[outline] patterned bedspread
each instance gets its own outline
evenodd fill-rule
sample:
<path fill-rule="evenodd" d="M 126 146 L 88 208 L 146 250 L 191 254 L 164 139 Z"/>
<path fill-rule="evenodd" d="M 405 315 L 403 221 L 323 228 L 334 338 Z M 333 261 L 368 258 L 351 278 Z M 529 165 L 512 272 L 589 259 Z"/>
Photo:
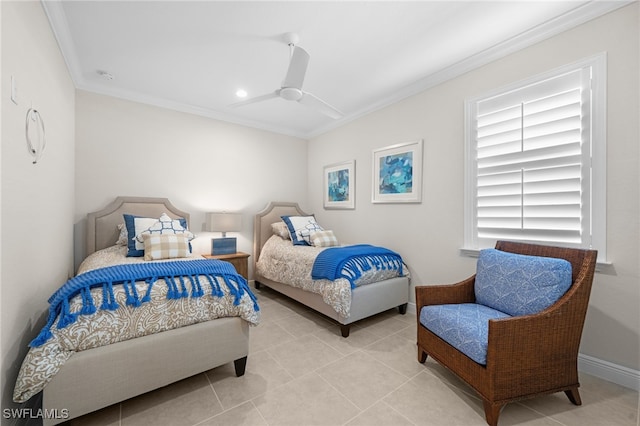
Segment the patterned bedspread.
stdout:
<path fill-rule="evenodd" d="M 341 316 L 347 319 L 350 315 L 351 297 L 351 284 L 346 278 L 340 278 L 333 281 L 323 279 L 317 280 L 312 279 L 311 274 L 315 260 L 319 253 L 327 248 L 309 246 L 293 245 L 290 240 L 286 240 L 273 234 L 262 248 L 256 267 L 258 273 L 267 279 L 282 283 L 321 295 L 324 302 L 330 306 Z M 356 287 L 396 277 L 399 275 L 397 270 L 380 270 L 372 269 L 367 271 L 362 271 L 362 276 L 353 283 Z"/>
<path fill-rule="evenodd" d="M 43 389 L 69 358 L 76 352 L 180 327 L 228 316 L 238 316 L 252 324 L 258 324 L 260 317 L 249 294 L 244 294 L 238 305 L 234 304 L 234 297 L 225 285 L 219 286 L 225 296 L 219 297 L 211 296 L 210 292 L 198 298 L 167 299 L 168 286 L 160 279 L 152 288 L 150 295 L 151 300 L 135 308 L 126 304 L 126 294 L 121 286 L 114 286 L 114 295 L 120 307 L 114 311 L 100 310 L 90 315 L 79 315 L 74 323 L 60 329 L 54 325 L 51 329 L 53 336 L 44 345 L 31 348 L 24 360 L 14 390 L 14 402 L 24 402 Z M 79 268 L 78 274 L 103 267 L 120 264 L 143 262 L 142 258 L 126 257 L 126 247 L 114 246 L 95 253 L 88 257 Z M 69 302 L 70 312 L 79 312 L 82 307 L 82 299 L 78 295 Z M 102 288 L 94 288 L 91 292 L 95 305 L 99 306 L 102 302 Z M 211 285 L 205 277 L 199 280 L 203 289 L 210 289 Z M 146 292 L 147 284 L 137 282 L 136 287 L 139 292 Z M 202 259 L 198 254 L 182 261 Z"/>

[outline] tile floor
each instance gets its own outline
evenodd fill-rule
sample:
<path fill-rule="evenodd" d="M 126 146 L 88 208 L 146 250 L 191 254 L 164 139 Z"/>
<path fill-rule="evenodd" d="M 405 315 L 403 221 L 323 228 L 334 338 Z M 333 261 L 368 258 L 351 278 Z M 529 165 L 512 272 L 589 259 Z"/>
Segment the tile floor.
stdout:
<path fill-rule="evenodd" d="M 416 361 L 414 314 L 400 315 L 394 309 L 353 325 L 349 339 L 341 338 L 338 325 L 265 287 L 257 293 L 262 311 L 262 323 L 251 330 L 249 358 L 246 375 L 236 378 L 232 363 L 71 421 L 71 425 L 155 426 L 302 425 L 486 425 L 481 402 L 470 388 L 430 359 L 423 365 Z M 573 406 L 563 393 L 506 405 L 500 417 L 500 426 L 515 425 L 638 425 L 638 392 L 581 373 L 581 393 L 583 406 Z"/>

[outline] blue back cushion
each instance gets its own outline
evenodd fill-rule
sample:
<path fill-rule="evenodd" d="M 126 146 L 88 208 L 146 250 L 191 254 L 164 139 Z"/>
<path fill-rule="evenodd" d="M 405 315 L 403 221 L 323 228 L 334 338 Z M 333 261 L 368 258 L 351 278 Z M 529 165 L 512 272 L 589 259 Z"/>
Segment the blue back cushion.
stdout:
<path fill-rule="evenodd" d="M 542 311 L 556 302 L 570 288 L 572 281 L 572 271 L 571 264 L 563 259 L 524 255 L 505 252 L 494 249 L 481 250 L 477 265 L 475 288 L 476 302 L 498 310 L 513 316 L 532 314 Z"/>

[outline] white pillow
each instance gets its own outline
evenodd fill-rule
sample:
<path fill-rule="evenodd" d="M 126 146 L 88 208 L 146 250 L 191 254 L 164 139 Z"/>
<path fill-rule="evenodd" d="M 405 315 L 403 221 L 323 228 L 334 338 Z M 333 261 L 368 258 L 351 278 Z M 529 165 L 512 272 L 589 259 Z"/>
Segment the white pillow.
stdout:
<path fill-rule="evenodd" d="M 150 234 L 183 234 L 189 241 L 193 239 L 194 235 L 184 227 L 182 225 L 179 220 L 170 218 L 166 213 L 163 213 L 160 218 L 156 220 L 152 225 L 137 233 L 135 237 L 136 241 L 136 248 L 138 248 L 138 243 L 144 243 L 143 235 Z M 136 232 L 138 229 L 138 220 L 141 218 L 136 218 Z"/>
<path fill-rule="evenodd" d="M 324 230 L 316 221 L 314 216 L 281 216 L 282 219 L 287 226 L 289 230 L 290 237 L 294 245 L 310 245 L 310 233 L 316 231 Z"/>

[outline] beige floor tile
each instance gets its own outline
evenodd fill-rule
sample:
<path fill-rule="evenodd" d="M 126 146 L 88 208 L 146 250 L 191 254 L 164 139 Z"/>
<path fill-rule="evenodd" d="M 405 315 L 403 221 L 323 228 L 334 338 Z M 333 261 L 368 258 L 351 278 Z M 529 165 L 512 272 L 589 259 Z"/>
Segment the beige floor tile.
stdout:
<path fill-rule="evenodd" d="M 371 426 L 375 425 L 386 426 L 410 426 L 414 424 L 387 404 L 383 402 L 379 402 L 364 411 L 345 425 L 348 426 Z"/>
<path fill-rule="evenodd" d="M 339 326 L 337 325 L 325 330 L 321 330 L 314 334 L 318 338 L 332 347 L 344 355 L 347 355 L 364 348 L 372 344 L 381 339 L 380 337 L 365 330 L 357 327 L 353 327 L 348 338 L 342 337 Z"/>
<path fill-rule="evenodd" d="M 341 358 L 341 354 L 337 351 L 313 335 L 306 335 L 294 340 L 266 349 L 284 368 L 288 373 L 294 377 L 299 377 L 309 372 L 322 367 Z"/>
<path fill-rule="evenodd" d="M 251 354 L 264 350 L 281 343 L 294 340 L 294 336 L 286 331 L 286 330 L 276 323 L 272 321 L 263 321 L 258 326 L 250 328 L 249 350 L 249 354 Z"/>
<path fill-rule="evenodd" d="M 639 397 L 638 392 L 610 382 L 605 381 L 594 376 L 584 373 L 579 373 L 579 378 L 581 385 L 579 389 L 582 396 L 588 399 L 599 398 L 605 399 L 608 401 L 614 401 L 632 409 L 639 410 Z"/>
<path fill-rule="evenodd" d="M 245 375 L 237 378 L 233 365 L 229 364 L 210 370 L 206 373 L 224 410 L 234 407 L 268 391 L 284 384 L 293 379 L 291 375 L 285 371 L 279 363 L 275 361 L 267 351 L 262 351 L 249 356 Z"/>
<path fill-rule="evenodd" d="M 366 409 L 383 397 L 396 389 L 408 380 L 407 377 L 393 370 L 366 353 L 358 351 L 324 367 L 318 370 L 319 374 L 346 397 L 361 409 Z"/>
<path fill-rule="evenodd" d="M 252 400 L 269 425 L 287 426 L 314 425 L 324 426 L 337 425 L 342 425 L 359 414 L 359 410 L 316 373 L 312 372 Z"/>
<path fill-rule="evenodd" d="M 384 401 L 417 425 L 429 425 L 438 426 L 445 425 L 486 426 L 481 401 L 461 391 L 457 387 L 445 384 L 434 376 L 425 372 L 419 374 L 401 387 L 386 397 Z"/>
<path fill-rule="evenodd" d="M 203 373 L 192 377 L 126 401 L 122 403 L 122 426 L 140 426 L 144 425 L 163 426 L 171 426 L 192 425 L 209 418 L 223 411 L 208 380 Z"/>
<path fill-rule="evenodd" d="M 243 404 L 222 413 L 197 425 L 198 426 L 268 426 L 268 424 L 251 401 L 247 402 Z"/>
<path fill-rule="evenodd" d="M 361 320 L 353 324 L 358 327 L 366 330 L 379 337 L 387 337 L 390 335 L 412 326 L 411 324 L 400 319 L 397 318 L 403 316 L 398 313 L 396 309 Z"/>
<path fill-rule="evenodd" d="M 276 323 L 295 337 L 299 337 L 308 334 L 317 332 L 321 330 L 336 326 L 322 316 L 317 313 L 306 311 L 292 313 L 291 315 L 276 320 Z"/>
<path fill-rule="evenodd" d="M 412 377 L 425 370 L 425 366 L 417 361 L 417 348 L 415 343 L 406 339 L 398 334 L 393 334 L 374 343 L 366 347 L 364 351 L 394 370 L 399 372 L 408 377 Z"/>
<path fill-rule="evenodd" d="M 296 313 L 296 312 L 278 301 L 275 301 L 269 305 L 264 306 L 260 305 L 261 307 L 261 323 L 272 321 L 276 321 L 280 319 L 291 315 Z"/>
<path fill-rule="evenodd" d="M 115 404 L 105 408 L 71 420 L 69 422 L 69 426 L 120 426 L 120 411 L 121 407 L 120 404 Z"/>
<path fill-rule="evenodd" d="M 621 426 L 636 426 L 638 423 L 638 413 L 637 409 L 630 408 L 620 404 L 611 402 L 601 398 L 590 399 L 587 394 L 581 393 L 582 405 L 578 406 L 572 404 L 563 392 L 550 395 L 544 396 L 520 402 L 522 404 L 535 410 L 543 415 L 550 417 L 567 426 L 581 426 L 585 425 L 594 426 L 608 426 L 612 425 Z"/>

